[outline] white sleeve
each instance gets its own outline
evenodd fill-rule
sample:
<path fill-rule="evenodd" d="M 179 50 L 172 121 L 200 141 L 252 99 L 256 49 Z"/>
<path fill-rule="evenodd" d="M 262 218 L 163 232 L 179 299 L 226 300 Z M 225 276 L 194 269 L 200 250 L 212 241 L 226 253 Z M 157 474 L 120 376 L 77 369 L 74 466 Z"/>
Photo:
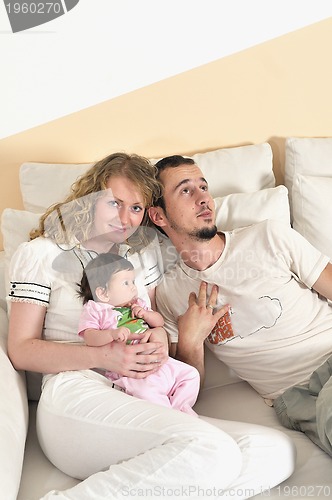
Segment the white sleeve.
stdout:
<path fill-rule="evenodd" d="M 295 230 L 277 221 L 269 221 L 269 228 L 275 239 L 270 241 L 272 247 L 275 246 L 274 251 L 285 262 L 296 278 L 297 278 L 309 288 L 312 288 L 313 284 L 317 281 L 321 273 L 329 262 L 329 257 L 323 254 L 315 247 L 303 236 Z"/>
<path fill-rule="evenodd" d="M 28 242 L 20 245 L 14 254 L 11 260 L 9 270 L 10 289 L 7 297 L 9 301 L 26 302 L 33 303 L 47 307 L 49 303 L 51 288 L 50 277 L 49 273 L 45 272 L 44 265 L 44 260 L 40 254 L 35 251 L 36 247 Z"/>

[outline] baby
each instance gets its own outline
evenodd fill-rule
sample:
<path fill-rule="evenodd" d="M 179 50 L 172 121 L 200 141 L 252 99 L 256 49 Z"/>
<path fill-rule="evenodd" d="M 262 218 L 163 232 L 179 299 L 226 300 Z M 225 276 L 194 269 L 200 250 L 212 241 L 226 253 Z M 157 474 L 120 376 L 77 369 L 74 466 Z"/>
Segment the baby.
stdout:
<path fill-rule="evenodd" d="M 157 312 L 148 307 L 144 300 L 139 298 L 135 281 L 135 272 L 132 263 L 119 255 L 109 253 L 99 255 L 88 263 L 84 270 L 80 286 L 80 295 L 83 299 L 83 308 L 79 324 L 79 335 L 83 336 L 86 344 L 90 346 L 100 346 L 115 341 L 131 343 L 140 342 L 139 340 L 128 340 L 131 333 L 142 334 L 142 341 L 147 342 L 154 328 L 162 328 L 164 323 L 162 316 Z M 105 372 L 105 376 L 111 380 L 115 386 L 136 397 L 177 409 L 192 415 L 197 415 L 192 408 L 197 398 L 200 385 L 198 369 L 169 357 L 167 362 L 162 365 L 157 372 L 153 373 L 142 379 L 138 379 L 122 376 L 110 371 Z"/>

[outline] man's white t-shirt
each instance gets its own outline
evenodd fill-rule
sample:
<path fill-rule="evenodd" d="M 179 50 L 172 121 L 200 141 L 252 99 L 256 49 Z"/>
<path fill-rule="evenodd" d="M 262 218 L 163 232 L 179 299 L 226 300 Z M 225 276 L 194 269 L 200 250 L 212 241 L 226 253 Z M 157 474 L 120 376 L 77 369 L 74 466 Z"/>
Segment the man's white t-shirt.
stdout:
<path fill-rule="evenodd" d="M 165 320 L 165 325 L 172 342 L 177 342 L 177 317 L 187 310 L 189 292 L 198 292 L 201 281 L 219 285 L 217 308 L 228 303 L 231 307 L 230 314 L 223 317 L 205 342 L 217 357 L 231 367 L 242 379 L 246 380 L 265 398 L 275 398 L 290 386 L 307 383 L 310 375 L 332 352 L 332 307 L 311 288 L 329 261 L 328 257 L 323 255 L 294 230 L 279 222 L 270 220 L 225 233 L 225 248 L 217 262 L 205 271 L 196 271 L 179 261 L 171 271 L 165 274 L 163 282 L 157 287 L 157 305 Z"/>

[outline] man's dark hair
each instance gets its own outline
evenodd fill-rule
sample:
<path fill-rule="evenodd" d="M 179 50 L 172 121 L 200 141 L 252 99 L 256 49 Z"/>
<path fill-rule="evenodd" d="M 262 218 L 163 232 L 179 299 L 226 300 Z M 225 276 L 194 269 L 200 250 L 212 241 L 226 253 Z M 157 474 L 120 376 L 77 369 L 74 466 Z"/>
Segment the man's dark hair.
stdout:
<path fill-rule="evenodd" d="M 155 165 L 157 172 L 156 176 L 158 181 L 160 182 L 160 175 L 165 169 L 170 168 L 175 168 L 182 165 L 191 165 L 196 164 L 192 158 L 184 157 L 180 155 L 173 155 L 171 156 L 165 157 L 157 162 Z M 161 207 L 164 211 L 166 210 L 165 201 L 163 197 L 163 186 L 161 186 L 161 194 L 159 198 L 154 201 L 154 205 Z"/>

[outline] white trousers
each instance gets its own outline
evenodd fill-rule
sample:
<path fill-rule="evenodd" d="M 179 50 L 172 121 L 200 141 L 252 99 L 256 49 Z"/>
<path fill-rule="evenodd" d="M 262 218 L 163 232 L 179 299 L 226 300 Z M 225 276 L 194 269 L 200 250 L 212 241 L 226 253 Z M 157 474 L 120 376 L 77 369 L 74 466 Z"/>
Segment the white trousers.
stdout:
<path fill-rule="evenodd" d="M 93 500 L 136 498 L 153 499 L 158 497 L 182 499 L 226 497 L 244 499 L 260 493 L 278 484 L 291 475 L 294 469 L 295 457 L 294 446 L 288 437 L 281 432 L 255 425 L 217 420 L 206 417 L 196 418 L 187 414 L 132 397 L 111 387 L 111 382 L 101 375 L 89 370 L 78 372 L 65 372 L 52 377 L 44 385 L 37 412 L 37 430 L 40 444 L 45 454 L 53 464 L 68 475 L 83 480 L 79 484 L 65 491 L 51 491 L 42 499 Z"/>

